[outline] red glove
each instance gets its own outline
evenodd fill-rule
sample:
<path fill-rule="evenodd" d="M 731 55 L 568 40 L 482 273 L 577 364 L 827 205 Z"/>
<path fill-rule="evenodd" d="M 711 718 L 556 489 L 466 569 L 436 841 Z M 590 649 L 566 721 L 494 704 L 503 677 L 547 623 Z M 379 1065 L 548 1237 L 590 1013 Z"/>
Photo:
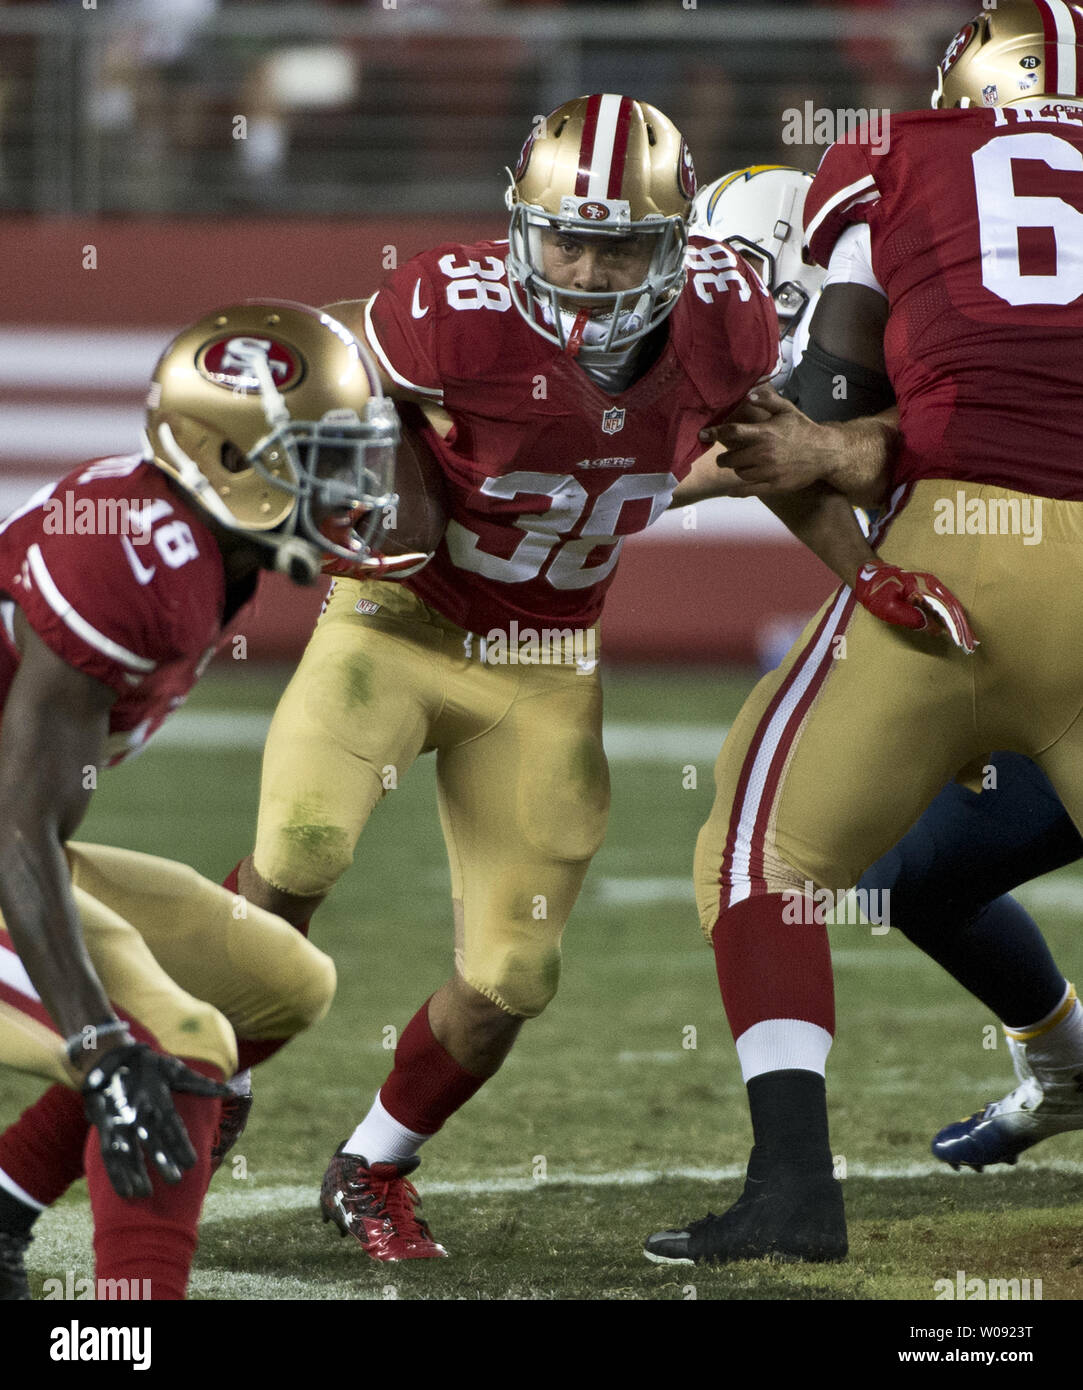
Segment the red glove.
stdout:
<path fill-rule="evenodd" d="M 876 617 L 889 624 L 919 630 L 929 627 L 931 615 L 959 649 L 972 655 L 978 645 L 962 604 L 935 576 L 927 573 L 906 571 L 886 563 L 876 562 L 862 566 L 854 586 L 854 594 L 858 601 Z"/>
<path fill-rule="evenodd" d="M 322 573 L 338 577 L 347 577 L 360 580 L 378 578 L 405 578 L 421 569 L 431 557 L 428 553 L 419 552 L 390 557 L 377 554 L 372 554 L 356 561 L 351 561 L 335 556 L 328 556 L 321 568 Z"/>
<path fill-rule="evenodd" d="M 378 578 L 405 578 L 421 569 L 432 557 L 430 552 L 407 552 L 392 556 L 377 553 L 365 553 L 352 528 L 365 516 L 364 508 L 356 508 L 345 517 L 338 515 L 327 518 L 320 524 L 319 531 L 325 538 L 343 548 L 357 552 L 358 559 L 348 559 L 330 552 L 325 553 L 321 570 L 323 574 L 360 580 Z"/>

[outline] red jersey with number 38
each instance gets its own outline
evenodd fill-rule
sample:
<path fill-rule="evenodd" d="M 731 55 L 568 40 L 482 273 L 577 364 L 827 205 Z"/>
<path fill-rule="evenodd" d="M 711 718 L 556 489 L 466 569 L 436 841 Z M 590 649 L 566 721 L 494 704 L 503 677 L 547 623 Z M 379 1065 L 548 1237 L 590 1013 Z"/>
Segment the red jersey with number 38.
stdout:
<path fill-rule="evenodd" d="M 156 467 L 131 456 L 95 460 L 39 493 L 0 524 L 0 605 L 4 605 L 0 639 L 0 711 L 18 667 L 7 597 L 22 609 L 35 633 L 62 661 L 111 687 L 118 695 L 109 715 L 108 761 L 115 763 L 141 747 L 171 711 L 180 705 L 212 656 L 221 637 L 227 593 L 220 550 L 196 512 L 182 502 Z"/>
<path fill-rule="evenodd" d="M 687 284 L 667 321 L 668 341 L 651 367 L 626 390 L 614 395 L 603 390 L 569 357 L 532 330 L 512 303 L 505 267 L 507 242 L 441 246 L 410 261 L 388 278 L 366 312 L 366 336 L 388 374 L 402 387 L 445 407 L 454 424 L 446 439 L 431 431 L 428 439 L 444 470 L 450 502 L 447 533 L 432 562 L 406 583 L 445 617 L 472 632 L 506 630 L 509 624 L 584 627 L 597 620 L 626 535 L 643 529 L 667 507 L 675 486 L 703 450 L 697 431 L 729 414 L 750 388 L 776 370 L 779 327 L 772 302 L 755 276 L 726 247 L 697 239 L 689 251 Z"/>
<path fill-rule="evenodd" d="M 899 403 L 903 442 L 893 475 L 899 483 L 930 477 L 980 481 L 1053 498 L 1083 499 L 1083 107 L 1034 101 L 1032 109 L 1000 108 L 916 112 L 893 115 L 874 144 L 866 131 L 826 152 L 805 204 L 806 241 L 812 258 L 826 266 L 837 238 L 849 223 L 865 221 L 870 228 L 873 268 L 889 298 L 890 312 L 884 339 L 887 366 Z"/>

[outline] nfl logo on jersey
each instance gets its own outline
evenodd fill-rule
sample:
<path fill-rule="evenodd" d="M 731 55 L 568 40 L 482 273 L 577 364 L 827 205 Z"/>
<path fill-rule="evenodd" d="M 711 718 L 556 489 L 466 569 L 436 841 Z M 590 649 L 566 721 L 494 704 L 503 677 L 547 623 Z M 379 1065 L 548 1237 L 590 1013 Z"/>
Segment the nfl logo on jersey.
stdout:
<path fill-rule="evenodd" d="M 625 420 L 625 408 L 613 408 L 604 412 L 602 419 L 602 428 L 604 433 L 614 434 L 623 428 Z"/>

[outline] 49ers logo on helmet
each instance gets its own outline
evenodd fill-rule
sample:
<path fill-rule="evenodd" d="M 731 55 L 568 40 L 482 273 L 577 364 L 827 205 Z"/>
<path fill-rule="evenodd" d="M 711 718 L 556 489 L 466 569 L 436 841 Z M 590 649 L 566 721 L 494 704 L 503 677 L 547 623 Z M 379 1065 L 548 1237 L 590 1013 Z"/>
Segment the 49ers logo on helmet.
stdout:
<path fill-rule="evenodd" d="M 304 363 L 295 351 L 279 341 L 271 338 L 226 333 L 208 342 L 197 352 L 196 365 L 201 374 L 210 381 L 234 391 L 253 392 L 258 391 L 260 383 L 253 363 L 260 358 L 265 358 L 275 385 L 280 390 L 289 389 L 300 381 L 304 373 Z"/>
<path fill-rule="evenodd" d="M 532 132 L 525 140 L 520 152 L 514 174 L 514 180 L 517 184 L 525 174 L 529 161 L 536 133 Z"/>
<path fill-rule="evenodd" d="M 608 219 L 610 215 L 610 209 L 603 203 L 590 201 L 580 204 L 577 211 L 580 218 L 592 221 L 600 221 Z"/>
<path fill-rule="evenodd" d="M 678 165 L 678 180 L 680 189 L 683 195 L 690 201 L 695 197 L 697 190 L 697 180 L 690 151 L 686 143 L 682 137 Z"/>
<path fill-rule="evenodd" d="M 941 71 L 946 75 L 965 50 L 976 31 L 977 26 L 973 22 L 969 22 L 954 37 L 948 47 L 940 64 Z"/>

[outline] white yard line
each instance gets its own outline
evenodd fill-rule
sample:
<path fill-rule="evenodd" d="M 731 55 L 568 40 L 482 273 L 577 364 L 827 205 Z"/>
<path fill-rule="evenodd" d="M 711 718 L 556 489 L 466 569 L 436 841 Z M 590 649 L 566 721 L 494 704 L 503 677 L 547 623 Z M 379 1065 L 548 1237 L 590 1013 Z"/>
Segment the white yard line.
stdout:
<path fill-rule="evenodd" d="M 462 1180 L 422 1179 L 423 1195 L 477 1197 L 512 1193 L 528 1196 L 556 1186 L 592 1189 L 643 1187 L 672 1179 L 712 1184 L 735 1183 L 745 1175 L 743 1164 L 713 1168 L 691 1167 L 663 1171 L 635 1168 L 599 1172 L 553 1171 L 544 1181 L 522 1176 L 493 1176 Z M 318 1178 L 307 1184 L 274 1184 L 266 1187 L 228 1178 L 228 1165 L 207 1194 L 202 1221 L 204 1225 L 248 1220 L 255 1216 L 292 1211 L 308 1214 L 317 1225 Z M 31 1272 L 50 1278 L 63 1278 L 68 1270 L 77 1279 L 90 1275 L 92 1227 L 90 1208 L 86 1203 L 45 1212 L 37 1224 L 27 1263 Z M 319 1298 L 320 1288 L 292 1278 L 209 1268 L 193 1272 L 192 1292 L 204 1297 Z M 929 1160 L 892 1164 L 850 1163 L 846 1180 L 858 1178 L 889 1181 L 948 1175 L 945 1165 Z M 1073 1176 L 1083 1175 L 1083 1161 L 1053 1160 L 1026 1163 L 1027 1169 Z M 968 1175 L 949 1175 L 956 1181 L 975 1181 Z"/>
<path fill-rule="evenodd" d="M 464 1179 L 420 1178 L 423 1195 L 477 1197 L 510 1193 L 525 1195 L 556 1187 L 595 1188 L 645 1187 L 663 1181 L 678 1180 L 713 1184 L 739 1181 L 745 1174 L 744 1164 L 718 1167 L 686 1167 L 663 1170 L 633 1168 L 598 1172 L 552 1169 L 546 1179 L 503 1175 Z M 319 1183 L 315 1177 L 311 1184 L 274 1184 L 262 1187 L 246 1180 L 231 1181 L 227 1166 L 215 1180 L 204 1206 L 203 1223 L 217 1224 L 277 1211 L 310 1210 L 315 1217 Z M 62 1262 L 74 1243 L 90 1243 L 91 1223 L 89 1207 L 67 1205 L 54 1212 L 46 1212 L 36 1227 L 31 1253 L 32 1268 L 41 1271 L 68 1267 Z M 975 1181 L 969 1174 L 951 1174 L 945 1165 L 932 1159 L 890 1164 L 849 1163 L 846 1180 L 862 1178 L 878 1181 L 894 1181 L 939 1176 L 958 1181 Z M 1051 1159 L 1026 1163 L 1027 1170 L 1073 1176 L 1083 1175 L 1083 1161 Z"/>
<path fill-rule="evenodd" d="M 606 751 L 610 761 L 635 762 L 672 762 L 676 764 L 708 760 L 713 764 L 728 729 L 727 725 L 681 725 L 614 721 L 606 724 L 604 735 Z M 241 749 L 260 749 L 265 741 L 271 715 L 251 711 L 201 710 L 181 710 L 168 720 L 149 745 L 150 749 L 167 748 L 204 749 L 218 747 Z"/>

